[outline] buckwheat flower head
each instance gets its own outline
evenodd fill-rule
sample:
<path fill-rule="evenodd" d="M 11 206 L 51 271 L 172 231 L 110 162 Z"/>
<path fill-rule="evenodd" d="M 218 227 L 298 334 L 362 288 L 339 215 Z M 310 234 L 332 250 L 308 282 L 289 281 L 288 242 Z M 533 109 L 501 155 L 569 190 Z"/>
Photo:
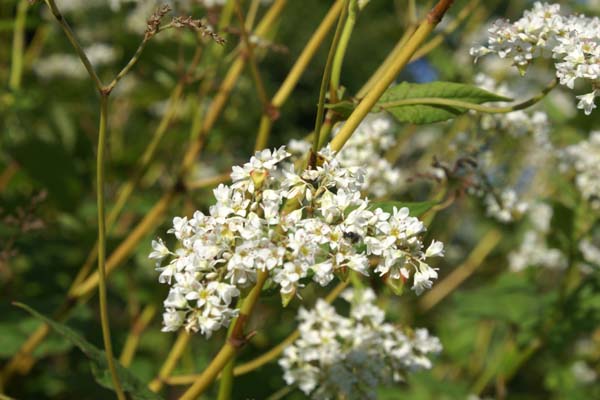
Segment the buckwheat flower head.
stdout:
<path fill-rule="evenodd" d="M 274 150 L 258 151 L 245 165 L 233 167 L 231 185 L 220 185 L 213 191 L 216 202 L 209 209 L 207 214 L 196 210 L 192 217 L 175 217 L 170 232 L 176 238 L 176 250 L 169 250 L 161 240 L 154 241 L 150 257 L 158 262 L 159 281 L 171 287 L 165 306 L 165 330 L 176 330 L 180 325 L 191 331 L 198 331 L 207 336 L 228 324 L 237 313 L 232 301 L 256 282 L 258 271 L 268 272 L 268 284 L 279 288 L 284 306 L 295 297 L 299 289 L 311 281 L 323 286 L 327 285 L 337 276 L 345 276 L 350 269 L 366 276 L 374 272 L 396 286 L 412 280 L 412 289 L 418 294 L 430 287 L 438 271 L 427 264 L 429 258 L 443 255 L 443 243 L 434 241 L 426 250 L 422 240 L 425 228 L 421 221 L 409 215 L 408 208 L 393 208 L 390 213 L 372 206 L 361 193 L 364 171 L 359 167 L 344 168 L 328 147 L 318 153 L 318 165 L 313 169 L 296 171 L 285 147 Z"/>
<path fill-rule="evenodd" d="M 506 20 L 497 20 L 488 31 L 489 35 L 487 45 L 472 48 L 470 53 L 477 58 L 493 53 L 502 58 L 510 59 L 523 75 L 531 63 L 538 57 L 552 58 L 559 83 L 573 90 L 577 79 L 591 85 L 592 91 L 579 97 L 578 108 L 583 109 L 586 115 L 590 114 L 595 107 L 594 100 L 599 93 L 600 81 L 600 19 L 596 17 L 587 17 L 583 15 L 570 15 L 566 16 L 559 14 L 561 5 L 536 2 L 531 10 L 525 11 L 522 18 L 512 23 Z"/>
<path fill-rule="evenodd" d="M 341 397 L 349 399 L 375 399 L 378 386 L 402 380 L 408 372 L 432 368 L 430 356 L 438 353 L 443 349 L 438 338 L 430 336 L 426 329 L 408 330 L 385 322 L 385 312 L 375 305 L 376 295 L 371 289 L 356 291 L 349 289 L 340 296 L 351 305 L 348 317 L 338 314 L 332 306 L 319 298 L 314 309 L 309 311 L 301 307 L 298 315 L 300 336 L 293 344 L 285 349 L 279 363 L 284 371 L 284 380 L 290 385 L 295 384 L 306 394 L 315 399 L 333 399 Z"/>

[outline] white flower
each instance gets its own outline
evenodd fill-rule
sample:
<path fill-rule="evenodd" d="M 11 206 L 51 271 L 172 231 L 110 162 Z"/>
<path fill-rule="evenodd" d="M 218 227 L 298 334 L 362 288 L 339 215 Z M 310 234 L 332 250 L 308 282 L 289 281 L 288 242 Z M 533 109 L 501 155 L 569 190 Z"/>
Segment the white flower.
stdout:
<path fill-rule="evenodd" d="M 157 260 L 157 262 L 159 262 L 167 256 L 171 254 L 172 254 L 169 250 L 165 245 L 162 239 L 158 238 L 157 240 L 152 240 L 152 246 L 153 250 L 150 254 L 148 258 Z"/>
<path fill-rule="evenodd" d="M 443 243 L 439 241 L 433 240 L 429 247 L 427 249 L 425 255 L 425 257 L 440 257 L 444 256 L 444 247 Z"/>
<path fill-rule="evenodd" d="M 579 109 L 583 109 L 586 115 L 590 115 L 592 111 L 592 110 L 596 108 L 595 101 L 597 90 L 595 90 L 585 95 L 575 96 L 580 100 L 576 107 Z"/>

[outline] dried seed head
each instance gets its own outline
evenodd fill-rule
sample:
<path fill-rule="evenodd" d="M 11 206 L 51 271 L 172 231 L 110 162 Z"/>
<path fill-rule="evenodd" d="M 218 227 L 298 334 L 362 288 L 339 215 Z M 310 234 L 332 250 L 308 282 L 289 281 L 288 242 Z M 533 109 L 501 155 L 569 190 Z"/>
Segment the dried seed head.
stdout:
<path fill-rule="evenodd" d="M 223 45 L 226 40 L 214 32 L 213 28 L 202 19 L 194 19 L 190 16 L 184 17 L 180 16 L 178 17 L 174 17 L 171 24 L 177 28 L 189 28 L 199 32 L 204 36 L 207 36 L 214 40 L 217 43 Z"/>
<path fill-rule="evenodd" d="M 171 11 L 171 7 L 168 5 L 162 5 L 158 8 L 157 8 L 147 21 L 147 26 L 145 32 L 145 40 L 149 39 L 158 33 L 160 26 L 161 21 L 164 16 Z"/>

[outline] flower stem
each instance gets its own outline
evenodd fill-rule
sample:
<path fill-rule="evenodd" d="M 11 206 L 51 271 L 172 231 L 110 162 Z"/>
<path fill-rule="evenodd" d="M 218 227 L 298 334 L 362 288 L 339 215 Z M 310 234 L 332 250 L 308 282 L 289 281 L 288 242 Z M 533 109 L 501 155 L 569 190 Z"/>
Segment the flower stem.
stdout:
<path fill-rule="evenodd" d="M 318 149 L 320 133 L 323 121 L 325 106 L 325 99 L 331 76 L 333 62 L 343 29 L 348 9 L 349 0 L 344 0 L 335 33 L 329 50 L 323 74 L 319 95 L 315 125 L 314 136 L 311 157 L 310 155 L 309 167 L 315 167 L 316 161 L 316 156 Z"/>
<path fill-rule="evenodd" d="M 343 62 L 356 21 L 359 9 L 358 4 L 358 0 L 350 0 L 350 4 L 348 6 L 348 13 L 334 58 L 332 68 L 330 86 L 331 84 L 331 90 L 330 94 L 337 95 L 337 91 L 340 86 L 341 69 L 342 69 Z M 338 99 L 330 98 L 331 103 L 336 101 Z"/>
<path fill-rule="evenodd" d="M 107 306 L 106 281 L 105 261 L 106 243 L 105 215 L 104 196 L 104 155 L 106 144 L 107 118 L 108 108 L 108 94 L 102 93 L 100 100 L 100 120 L 98 137 L 97 160 L 97 199 L 98 239 L 98 267 L 99 283 L 98 288 L 99 294 L 101 325 L 105 351 L 109 370 L 115 391 L 119 400 L 125 400 L 125 396 L 118 377 L 114 360 L 111 340 L 110 327 Z"/>
<path fill-rule="evenodd" d="M 401 50 L 395 59 L 391 63 L 388 69 L 383 72 L 380 78 L 366 96 L 361 101 L 337 134 L 331 142 L 331 148 L 335 151 L 339 151 L 350 137 L 357 127 L 371 110 L 379 99 L 409 61 L 419 47 L 433 30 L 440 21 L 451 5 L 454 0 L 439 0 L 435 7 L 431 10 L 424 21 L 420 25 Z"/>

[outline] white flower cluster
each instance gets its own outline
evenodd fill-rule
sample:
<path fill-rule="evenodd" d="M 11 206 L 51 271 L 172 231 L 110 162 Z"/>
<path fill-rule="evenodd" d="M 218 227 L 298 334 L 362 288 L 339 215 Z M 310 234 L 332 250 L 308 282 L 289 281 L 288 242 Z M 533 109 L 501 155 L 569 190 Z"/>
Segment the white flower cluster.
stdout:
<path fill-rule="evenodd" d="M 442 349 L 439 339 L 430 335 L 426 329 L 418 329 L 413 332 L 385 322 L 385 312 L 375 305 L 375 294 L 370 288 L 360 291 L 348 290 L 344 292 L 342 297 L 352 305 L 348 317 L 337 314 L 334 308 L 320 298 L 313 310 L 299 309 L 299 324 L 300 337 L 290 346 L 285 349 L 279 363 L 284 370 L 284 378 L 288 385 L 295 384 L 306 394 L 315 399 L 375 399 L 378 386 L 401 380 L 407 372 L 431 368 L 432 364 L 428 356 L 439 353 Z"/>
<path fill-rule="evenodd" d="M 406 179 L 401 170 L 395 167 L 384 157 L 385 152 L 396 145 L 396 138 L 392 131 L 392 121 L 390 117 L 384 114 L 369 114 L 358 127 L 337 156 L 340 163 L 343 167 L 362 167 L 364 171 L 364 177 L 361 192 L 379 198 L 390 196 L 404 186 Z M 305 140 L 292 140 L 287 147 L 293 155 L 301 156 L 307 153 L 312 144 Z"/>
<path fill-rule="evenodd" d="M 510 269 L 515 272 L 520 271 L 530 266 L 541 267 L 552 269 L 564 269 L 567 265 L 567 261 L 565 256 L 560 250 L 553 248 L 549 248 L 546 243 L 546 237 L 550 230 L 550 223 L 553 213 L 553 209 L 548 205 L 542 202 L 533 204 L 529 213 L 529 218 L 532 228 L 526 232 L 522 240 L 518 249 L 510 253 L 508 257 Z"/>
<path fill-rule="evenodd" d="M 567 147 L 563 150 L 561 155 L 566 167 L 570 167 L 575 173 L 575 185 L 582 195 L 591 205 L 595 209 L 600 209 L 600 131 L 592 131 L 590 135 L 589 139 Z"/>
<path fill-rule="evenodd" d="M 510 59 L 523 75 L 535 57 L 552 57 L 558 78 L 561 84 L 573 89 L 576 80 L 581 79 L 591 84 L 592 92 L 576 97 L 580 100 L 577 108 L 583 109 L 588 116 L 595 107 L 595 97 L 600 95 L 600 19 L 596 17 L 587 17 L 583 15 L 560 16 L 560 5 L 536 2 L 532 10 L 526 11 L 522 18 L 513 23 L 506 20 L 497 20 L 490 29 L 487 46 L 473 47 L 470 52 L 474 57 L 480 57 L 490 53 L 496 53 L 499 57 Z"/>
<path fill-rule="evenodd" d="M 391 284 L 400 285 L 412 278 L 412 289 L 418 294 L 432 285 L 432 280 L 437 278 L 437 272 L 425 262 L 428 257 L 443 256 L 443 244 L 434 240 L 425 252 L 421 237 L 425 229 L 422 221 L 410 216 L 407 208 L 385 212 L 381 208 L 369 209 L 369 201 L 360 195 L 363 172 L 358 168 L 344 168 L 327 148 L 318 154 L 318 167 L 296 173 L 292 164 L 284 161 L 291 155 L 283 148 L 258 152 L 243 167 L 233 166 L 231 186 L 221 185 L 214 190 L 216 204 L 210 207 L 208 215 L 197 210 L 191 219 L 175 217 L 171 231 L 178 241 L 178 250 L 170 251 L 161 240 L 153 242 L 154 251 L 149 257 L 158 261 L 159 282 L 171 284 L 171 290 L 165 305 L 164 330 L 173 331 L 184 325 L 186 329 L 207 335 L 227 324 L 235 313 L 232 308 L 232 297 L 238 296 L 240 291 L 253 285 L 260 270 L 268 273 L 271 283 L 279 287 L 284 304 L 295 296 L 298 288 L 311 279 L 323 286 L 329 284 L 337 273 L 344 274 L 350 269 L 367 276 L 372 268 Z M 161 262 L 168 257 L 172 258 L 165 266 Z"/>

